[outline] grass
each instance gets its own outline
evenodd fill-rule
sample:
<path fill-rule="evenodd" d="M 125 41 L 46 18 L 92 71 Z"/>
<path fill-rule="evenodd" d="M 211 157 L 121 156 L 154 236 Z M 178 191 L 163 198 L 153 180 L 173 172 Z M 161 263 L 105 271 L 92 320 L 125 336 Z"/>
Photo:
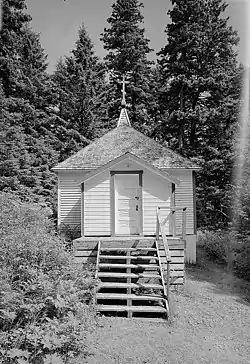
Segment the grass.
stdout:
<path fill-rule="evenodd" d="M 199 265 L 187 268 L 187 276 L 184 288 L 172 292 L 172 317 L 170 322 L 158 323 L 148 321 L 132 320 L 117 318 L 100 318 L 98 328 L 88 336 L 89 350 L 93 354 L 87 358 L 87 364 L 144 364 L 149 363 L 168 364 L 248 364 L 250 355 L 250 348 L 248 344 L 250 340 L 250 283 L 236 277 L 225 269 L 221 264 L 209 260 L 204 250 L 200 248 L 198 252 Z M 78 361 L 79 364 L 84 361 Z"/>

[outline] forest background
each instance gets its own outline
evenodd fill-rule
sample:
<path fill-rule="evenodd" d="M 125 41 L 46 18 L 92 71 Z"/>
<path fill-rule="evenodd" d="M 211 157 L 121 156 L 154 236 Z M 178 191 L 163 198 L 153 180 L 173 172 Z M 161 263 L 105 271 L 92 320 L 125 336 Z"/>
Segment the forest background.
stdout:
<path fill-rule="evenodd" d="M 99 37 L 105 51 L 104 59 L 97 57 L 92 40 L 83 22 L 79 29 L 73 49 L 59 59 L 53 72 L 48 73 L 48 59 L 38 34 L 34 31 L 25 0 L 2 0 L 2 26 L 0 32 L 0 285 L 0 361 L 5 364 L 45 363 L 78 363 L 73 359 L 82 355 L 78 362 L 82 363 L 88 352 L 86 337 L 89 330 L 96 327 L 94 302 L 96 283 L 90 270 L 74 263 L 74 257 L 66 241 L 56 230 L 57 196 L 57 177 L 51 168 L 116 126 L 121 104 L 121 80 L 124 73 L 129 81 L 127 88 L 128 113 L 133 127 L 198 164 L 201 168 L 197 175 L 197 220 L 199 231 L 198 247 L 203 247 L 209 257 L 230 264 L 228 252 L 231 247 L 236 255 L 233 265 L 234 272 L 240 277 L 250 280 L 250 192 L 249 184 L 250 170 L 249 115 L 249 69 L 240 63 L 237 53 L 239 37 L 225 16 L 227 4 L 220 0 L 171 0 L 165 32 L 165 40 L 156 52 L 156 61 L 144 29 L 143 6 L 138 0 L 116 0 L 112 5 L 106 27 Z M 49 220 L 41 211 L 47 208 L 53 213 Z"/>
<path fill-rule="evenodd" d="M 228 24 L 228 19 L 224 15 L 228 5 L 220 0 L 206 1 L 173 1 L 165 31 L 165 43 L 156 51 L 157 59 L 153 62 L 149 39 L 145 36 L 143 9 L 143 4 L 136 0 L 118 1 L 112 5 L 112 12 L 100 37 L 106 55 L 103 60 L 96 56 L 93 43 L 83 23 L 80 27 L 74 47 L 67 56 L 60 57 L 52 74 L 47 72 L 48 59 L 40 41 L 40 36 L 31 27 L 31 17 L 27 12 L 26 0 L 4 0 L 2 8 L 2 27 L 0 35 L 0 87 L 1 99 L 0 190 L 12 193 L 27 202 L 43 203 L 53 209 L 56 215 L 56 177 L 51 168 L 115 126 L 119 114 L 121 94 L 119 82 L 125 72 L 129 80 L 127 91 L 128 112 L 133 126 L 156 140 L 198 163 L 202 169 L 197 175 L 197 200 L 198 228 L 220 229 L 234 226 L 241 234 L 246 235 L 249 231 L 248 153 L 246 145 L 243 149 L 238 142 L 240 135 L 240 114 L 243 104 L 243 87 L 244 67 L 239 61 L 237 53 L 239 41 L 238 33 Z M 235 171 L 241 163 L 241 173 L 236 178 Z M 238 159 L 243 152 L 244 158 Z"/>

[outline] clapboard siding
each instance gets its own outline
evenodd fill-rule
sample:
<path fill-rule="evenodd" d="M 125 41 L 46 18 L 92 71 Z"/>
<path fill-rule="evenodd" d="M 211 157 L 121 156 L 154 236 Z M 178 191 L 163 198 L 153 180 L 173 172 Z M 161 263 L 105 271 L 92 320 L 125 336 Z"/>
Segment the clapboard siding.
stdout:
<path fill-rule="evenodd" d="M 106 171 L 92 178 L 84 183 L 84 219 L 83 228 L 85 236 L 102 235 L 111 235 L 111 218 L 110 195 L 110 178 L 109 171 Z"/>
<path fill-rule="evenodd" d="M 154 235 L 156 231 L 156 211 L 157 207 L 162 206 L 170 206 L 171 184 L 164 179 L 148 171 L 144 171 L 143 176 L 142 192 L 143 206 L 143 231 L 144 235 Z M 168 229 L 166 229 L 166 233 L 168 234 Z"/>
<path fill-rule="evenodd" d="M 67 172 L 59 172 L 58 193 L 58 221 L 59 225 L 69 225 L 73 227 L 78 227 L 82 225 L 83 230 L 82 235 L 90 236 L 99 235 L 111 235 L 111 207 L 110 184 L 110 170 L 123 170 L 127 171 L 139 170 L 143 170 L 142 194 L 143 212 L 143 235 L 154 235 L 156 228 L 156 208 L 160 206 L 170 206 L 171 200 L 171 185 L 168 181 L 144 168 L 140 165 L 130 161 L 124 161 L 106 171 L 88 180 L 84 184 L 84 195 L 81 202 L 81 190 L 80 183 L 89 171 Z M 175 207 L 187 207 L 187 213 L 186 217 L 187 223 L 187 234 L 194 235 L 194 217 L 192 170 L 166 169 L 167 172 L 180 180 L 180 184 L 176 186 L 175 193 Z M 181 234 L 182 228 L 182 215 L 179 211 L 176 215 L 176 226 L 177 234 Z M 167 225 L 166 234 L 170 233 Z M 83 213 L 83 221 L 80 220 Z"/>
<path fill-rule="evenodd" d="M 80 183 L 83 179 L 88 171 L 83 171 L 75 172 L 69 171 L 67 172 L 60 172 L 58 175 L 58 225 L 63 228 L 63 227 L 67 226 L 80 228 L 81 224 L 81 190 Z"/>
<path fill-rule="evenodd" d="M 186 218 L 186 223 L 187 231 L 186 229 L 187 234 L 194 234 L 194 217 L 193 194 L 193 187 L 192 170 L 168 169 L 167 172 L 180 180 L 180 184 L 176 186 L 175 193 L 175 208 L 182 208 L 187 207 Z M 177 211 L 176 216 L 176 230 L 177 234 L 181 234 L 182 228 L 182 213 Z"/>

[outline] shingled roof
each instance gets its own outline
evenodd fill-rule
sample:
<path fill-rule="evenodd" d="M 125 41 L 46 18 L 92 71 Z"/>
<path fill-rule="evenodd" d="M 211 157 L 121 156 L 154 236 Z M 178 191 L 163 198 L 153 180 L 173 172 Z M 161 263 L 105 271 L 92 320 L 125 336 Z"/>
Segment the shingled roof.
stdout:
<path fill-rule="evenodd" d="M 161 168 L 199 169 L 199 167 L 188 159 L 181 156 L 170 149 L 163 146 L 154 140 L 148 137 L 131 127 L 130 124 L 126 109 L 122 108 L 117 127 L 93 142 L 53 168 L 54 171 L 67 170 L 92 170 L 100 167 L 123 155 L 128 152 L 146 162 L 151 163 L 154 167 Z"/>

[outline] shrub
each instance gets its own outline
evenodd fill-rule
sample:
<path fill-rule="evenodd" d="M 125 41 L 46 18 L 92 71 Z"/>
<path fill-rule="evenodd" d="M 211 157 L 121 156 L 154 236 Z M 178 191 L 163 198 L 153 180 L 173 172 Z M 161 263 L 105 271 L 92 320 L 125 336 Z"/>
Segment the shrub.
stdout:
<path fill-rule="evenodd" d="M 44 215 L 23 207 L 19 201 L 13 201 L 8 195 L 1 195 L 0 206 L 1 213 L 0 229 L 1 233 L 0 242 L 0 360 L 2 364 L 23 363 L 64 363 L 70 358 L 86 352 L 86 334 L 89 329 L 94 326 L 95 311 L 92 305 L 96 283 L 90 272 L 84 270 L 82 266 L 75 265 L 72 254 L 64 250 L 64 241 L 58 238 L 53 230 L 53 226 Z"/>
<path fill-rule="evenodd" d="M 234 234 L 228 231 L 221 230 L 215 232 L 213 231 L 199 232 L 198 236 L 197 245 L 204 249 L 208 255 L 209 259 L 215 260 L 221 263 L 228 263 L 228 258 L 229 254 L 233 249 L 235 245 L 235 239 Z"/>
<path fill-rule="evenodd" d="M 239 253 L 234 263 L 235 271 L 238 277 L 243 278 L 249 281 L 250 281 L 250 238 L 248 238 L 241 244 L 241 248 L 239 249 Z"/>
<path fill-rule="evenodd" d="M 234 273 L 239 277 L 250 281 L 250 237 L 242 241 L 233 233 L 228 231 L 221 231 L 215 232 L 207 231 L 205 232 L 199 232 L 198 237 L 197 245 L 203 248 L 206 253 L 207 253 L 209 258 L 221 263 L 227 264 L 229 269 L 233 269 Z"/>
<path fill-rule="evenodd" d="M 77 225 L 73 227 L 69 225 L 63 224 L 61 224 L 58 230 L 60 237 L 64 238 L 64 240 L 68 242 L 72 242 L 75 239 L 79 238 L 81 235 L 81 227 Z"/>

